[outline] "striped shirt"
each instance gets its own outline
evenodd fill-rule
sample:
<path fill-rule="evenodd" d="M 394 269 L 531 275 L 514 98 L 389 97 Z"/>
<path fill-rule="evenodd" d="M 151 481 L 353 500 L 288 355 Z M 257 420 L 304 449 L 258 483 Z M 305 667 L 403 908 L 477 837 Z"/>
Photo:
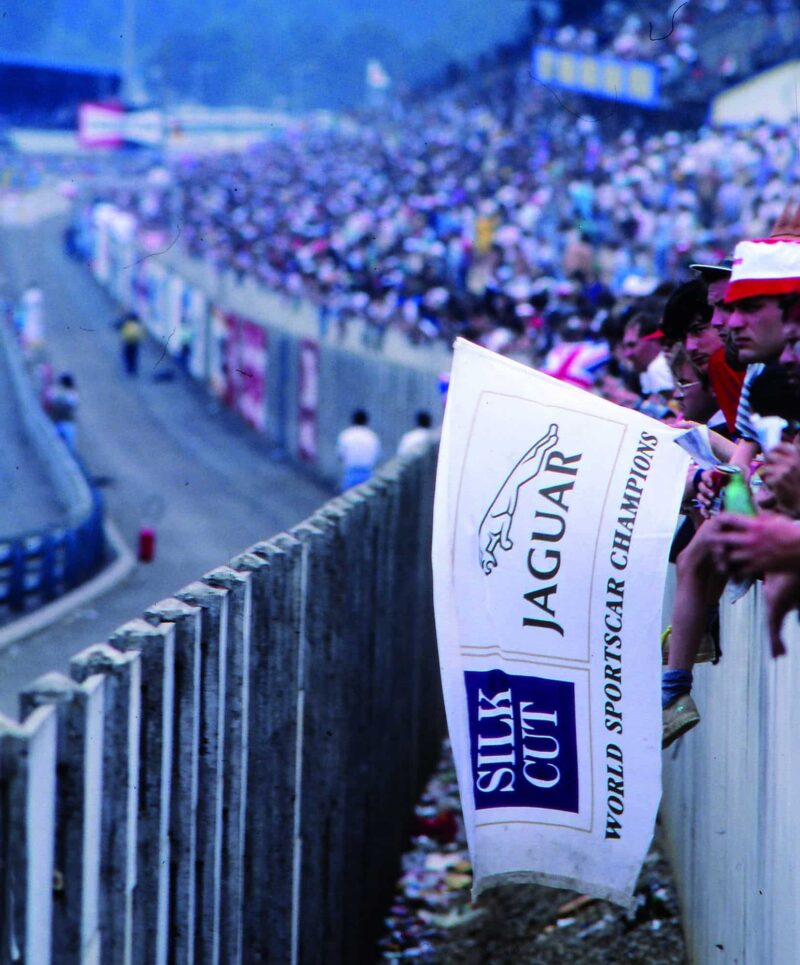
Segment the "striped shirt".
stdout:
<path fill-rule="evenodd" d="M 739 438 L 755 442 L 760 446 L 758 434 L 751 421 L 752 411 L 750 403 L 750 394 L 753 381 L 765 370 L 765 362 L 750 363 L 747 367 L 739 401 L 735 422 L 736 434 Z"/>

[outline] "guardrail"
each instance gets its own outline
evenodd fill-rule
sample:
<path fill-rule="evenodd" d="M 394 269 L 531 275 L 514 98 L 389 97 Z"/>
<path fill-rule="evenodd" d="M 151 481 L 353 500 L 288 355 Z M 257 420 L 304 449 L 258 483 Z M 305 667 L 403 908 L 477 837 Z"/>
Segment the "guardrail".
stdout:
<path fill-rule="evenodd" d="M 106 559 L 102 494 L 90 483 L 81 463 L 67 449 L 42 409 L 27 372 L 22 355 L 3 319 L 0 323 L 0 351 L 7 366 L 16 403 L 15 412 L 65 511 L 63 519 L 57 522 L 43 521 L 41 528 L 23 533 L 0 533 L 0 622 L 37 608 L 79 585 L 97 573 Z"/>
<path fill-rule="evenodd" d="M 86 517 L 74 526 L 54 526 L 5 539 L 0 538 L 0 623 L 3 614 L 16 615 L 36 609 L 80 585 L 97 573 L 105 560 L 104 512 L 102 498 L 98 490 L 92 487 L 90 509 Z"/>
<path fill-rule="evenodd" d="M 0 716 L 0 962 L 226 963 L 263 962 L 345 965 L 373 960 L 378 928 L 391 894 L 417 796 L 437 760 L 444 728 L 432 612 L 430 544 L 435 455 L 431 451 L 409 460 L 393 460 L 375 479 L 331 501 L 293 530 L 255 545 L 116 630 L 108 641 L 84 649 L 70 661 L 71 677 L 48 673 L 20 695 L 20 723 Z"/>
<path fill-rule="evenodd" d="M 662 815 L 682 909 L 682 921 L 692 962 L 796 964 L 800 942 L 798 863 L 797 802 L 800 797 L 797 695 L 800 690 L 800 627 L 794 614 L 786 619 L 787 656 L 774 660 L 769 655 L 762 591 L 756 587 L 734 605 L 721 606 L 721 633 L 723 656 L 718 666 L 696 666 L 694 695 L 702 717 L 701 724 L 666 753 Z"/>

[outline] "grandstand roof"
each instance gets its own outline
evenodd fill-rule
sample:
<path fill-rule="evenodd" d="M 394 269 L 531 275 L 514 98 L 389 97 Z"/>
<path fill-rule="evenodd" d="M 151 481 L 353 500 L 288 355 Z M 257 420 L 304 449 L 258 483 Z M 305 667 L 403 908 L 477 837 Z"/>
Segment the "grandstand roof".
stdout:
<path fill-rule="evenodd" d="M 120 68 L 116 66 L 105 66 L 88 64 L 66 59 L 58 59 L 35 55 L 7 51 L 0 49 L 0 66 L 26 67 L 67 71 L 75 73 L 92 74 L 100 76 L 107 76 L 120 74 Z"/>

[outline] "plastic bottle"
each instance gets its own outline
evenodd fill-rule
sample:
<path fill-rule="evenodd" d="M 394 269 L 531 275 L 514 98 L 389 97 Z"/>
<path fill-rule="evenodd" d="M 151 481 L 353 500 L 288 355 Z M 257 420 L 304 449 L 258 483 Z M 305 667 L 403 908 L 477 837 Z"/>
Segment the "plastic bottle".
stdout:
<path fill-rule="evenodd" d="M 756 511 L 752 499 L 749 487 L 740 471 L 732 475 L 723 490 L 723 506 L 727 512 L 750 516 L 756 516 Z"/>

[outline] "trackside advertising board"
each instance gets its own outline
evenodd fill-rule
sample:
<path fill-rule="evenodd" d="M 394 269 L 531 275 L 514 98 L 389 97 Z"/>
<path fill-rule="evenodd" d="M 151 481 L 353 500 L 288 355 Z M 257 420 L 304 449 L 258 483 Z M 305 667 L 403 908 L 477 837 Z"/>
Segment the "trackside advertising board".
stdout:
<path fill-rule="evenodd" d="M 652 836 L 661 790 L 660 632 L 662 595 L 669 551 L 684 483 L 687 457 L 672 441 L 675 433 L 660 423 L 458 339 L 443 427 L 436 485 L 433 550 L 435 609 L 443 687 L 477 894 L 491 886 L 512 882 L 538 882 L 628 904 Z"/>

